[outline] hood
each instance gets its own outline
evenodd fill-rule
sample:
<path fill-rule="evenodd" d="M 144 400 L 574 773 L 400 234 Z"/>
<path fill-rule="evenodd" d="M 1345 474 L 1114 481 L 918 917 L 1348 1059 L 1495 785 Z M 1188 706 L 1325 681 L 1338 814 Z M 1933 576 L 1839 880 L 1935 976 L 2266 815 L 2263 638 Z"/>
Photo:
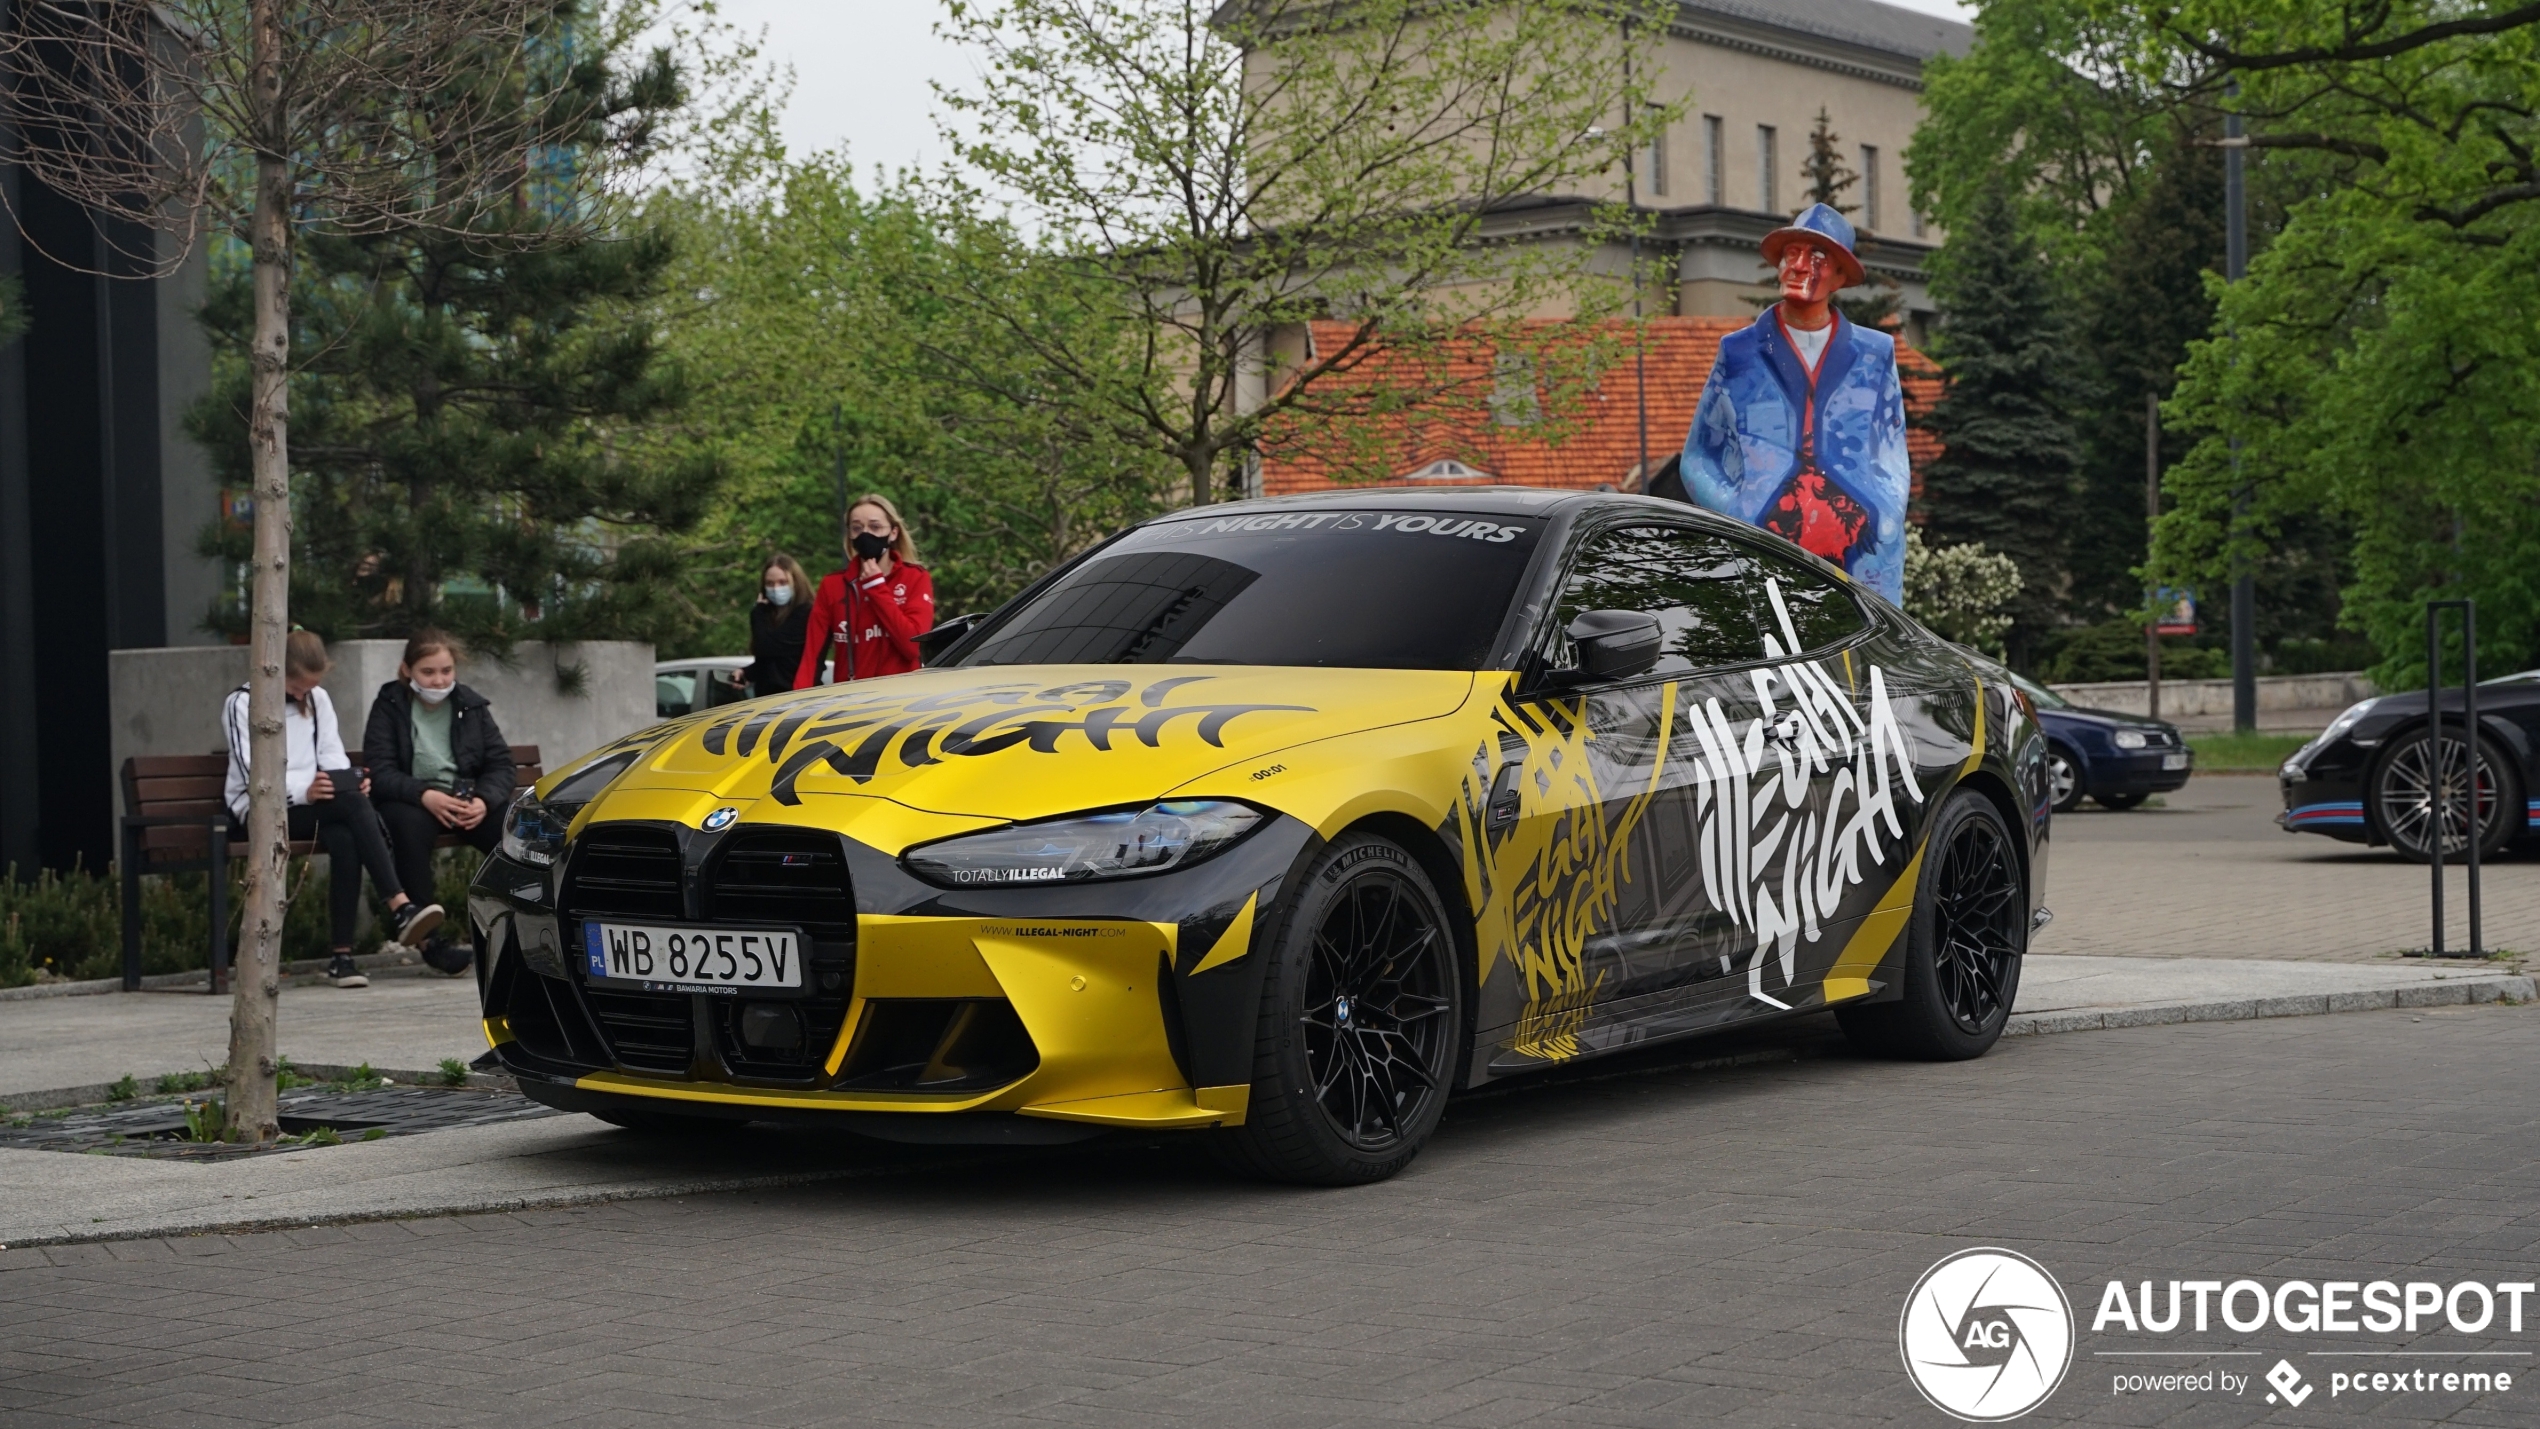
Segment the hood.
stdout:
<path fill-rule="evenodd" d="M 609 787 L 611 797 L 643 789 L 693 790 L 733 804 L 764 799 L 795 807 L 812 795 L 865 794 L 933 813 L 1025 820 L 1155 798 L 1212 770 L 1308 741 L 1451 713 L 1466 700 L 1475 677 L 1467 671 L 1105 665 L 934 670 L 795 692 L 725 706 L 632 736 L 613 748 L 649 743 L 647 754 Z"/>
<path fill-rule="evenodd" d="M 2059 717 L 2115 727 L 2127 727 L 2176 733 L 2175 727 L 2167 722 L 2125 712 L 2075 706 L 2056 709 L 2041 708 L 2040 717 Z"/>

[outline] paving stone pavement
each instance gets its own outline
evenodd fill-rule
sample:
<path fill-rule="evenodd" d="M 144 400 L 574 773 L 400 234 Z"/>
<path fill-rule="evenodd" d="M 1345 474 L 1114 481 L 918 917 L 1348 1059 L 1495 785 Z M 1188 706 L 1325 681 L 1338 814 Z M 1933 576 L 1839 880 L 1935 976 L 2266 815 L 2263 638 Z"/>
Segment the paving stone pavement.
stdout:
<path fill-rule="evenodd" d="M 2430 870 L 2390 852 L 2277 829 L 2271 821 L 2282 805 L 2271 776 L 2200 775 L 2156 806 L 2116 814 L 2088 803 L 2055 819 L 2046 898 L 2057 919 L 2032 942 L 2040 954 L 2369 961 L 2429 943 Z M 2520 851 L 2492 863 L 2484 869 L 2485 929 L 2489 945 L 2540 956 L 2540 853 Z M 2448 945 L 2466 947 L 2466 873 L 2456 868 L 2447 883 Z"/>
<path fill-rule="evenodd" d="M 1972 1064 L 1899 1064 L 1840 1058 L 1708 1071 L 1611 1069 L 1459 1100 L 1430 1151 L 1393 1183 L 1343 1192 L 1264 1188 L 1223 1179 L 1181 1146 L 1006 1155 L 967 1167 L 809 1187 L 585 1208 L 0 1252 L 0 1416 L 14 1429 L 80 1425 L 1210 1425 L 1947 1425 L 1906 1385 L 1894 1339 L 1902 1299 L 1924 1269 L 1948 1252 L 1990 1243 L 2033 1255 L 2057 1275 L 2084 1319 L 2073 1374 L 2029 1422 L 2146 1425 L 2540 1423 L 2540 1365 L 2502 1394 L 2311 1397 L 2297 1410 L 2242 1396 L 2116 1397 L 2106 1351 L 2144 1343 L 2087 1328 L 2106 1279 L 2532 1280 L 2540 1254 L 2540 1009 L 2486 1005 L 2012 1039 Z M 2323 1382 L 2318 1338 L 2268 1332 L 2195 1338 L 2193 1349 L 2263 1351 L 2219 1364 L 2259 1372 L 2283 1355 Z M 2540 1337 L 2523 1336 L 2342 1339 L 2339 1348 L 2525 1351 Z"/>

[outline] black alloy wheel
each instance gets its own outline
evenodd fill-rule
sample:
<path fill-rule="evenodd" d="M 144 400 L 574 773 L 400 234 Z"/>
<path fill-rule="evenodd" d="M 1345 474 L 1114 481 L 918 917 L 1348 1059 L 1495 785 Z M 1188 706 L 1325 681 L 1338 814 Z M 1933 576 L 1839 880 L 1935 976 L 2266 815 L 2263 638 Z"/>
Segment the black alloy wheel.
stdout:
<path fill-rule="evenodd" d="M 1464 1000 L 1454 936 L 1443 901 L 1418 863 L 1390 840 L 1350 834 L 1323 851 L 1298 881 L 1277 935 L 1269 944 L 1254 1085 L 1244 1125 L 1220 1134 L 1221 1151 L 1234 1168 L 1265 1178 L 1310 1184 L 1358 1184 L 1388 1177 L 1410 1161 L 1435 1126 L 1461 1067 Z"/>
<path fill-rule="evenodd" d="M 1999 809 L 1979 792 L 1961 788 L 1942 805 L 1927 833 L 1900 977 L 1902 997 L 1889 1001 L 1837 1007 L 1837 1021 L 1848 1038 L 1869 1051 L 1924 1060 L 1961 1060 L 1982 1055 L 2000 1037 L 2015 1002 L 2029 928 L 2026 865 L 2012 829 Z"/>
<path fill-rule="evenodd" d="M 1962 1032 L 1977 1036 L 1999 1023 L 2013 992 L 2023 941 L 2019 930 L 2025 911 L 2015 854 L 1998 820 L 1968 819 L 1957 823 L 1944 852 L 1933 915 L 1933 966 L 1944 1007 Z"/>
<path fill-rule="evenodd" d="M 2503 751 L 2481 736 L 2475 770 L 2471 770 L 2465 731 L 2447 727 L 2438 749 L 2430 729 L 2420 729 L 2393 744 L 2373 772 L 2370 788 L 2371 818 L 2390 845 L 2413 860 L 2430 861 L 2438 829 L 2442 854 L 2447 860 L 2467 857 L 2472 785 L 2475 778 L 2477 819 L 2482 859 L 2498 852 L 2521 822 L 2513 817 L 2519 797 L 2514 772 Z"/>
<path fill-rule="evenodd" d="M 1400 1146 L 1415 1104 L 1438 1089 L 1446 1075 L 1450 970 L 1436 953 L 1451 942 L 1441 919 L 1401 873 L 1379 868 L 1353 879 L 1314 933 L 1301 1028 L 1319 1105 L 1341 1136 L 1360 1151 L 1383 1152 Z"/>
<path fill-rule="evenodd" d="M 2050 743 L 2047 748 L 2046 763 L 2052 809 L 2057 813 L 2069 813 L 2077 809 L 2084 797 L 2079 759 L 2062 744 Z"/>

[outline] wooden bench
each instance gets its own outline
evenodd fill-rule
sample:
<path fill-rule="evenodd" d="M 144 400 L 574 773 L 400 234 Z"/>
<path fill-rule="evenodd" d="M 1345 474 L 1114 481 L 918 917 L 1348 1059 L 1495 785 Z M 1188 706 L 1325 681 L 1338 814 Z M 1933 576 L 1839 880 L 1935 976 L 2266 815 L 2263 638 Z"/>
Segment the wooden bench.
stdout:
<path fill-rule="evenodd" d="M 230 816 L 223 798 L 228 755 L 217 752 L 198 756 L 152 756 L 127 758 L 120 774 L 126 813 L 122 820 L 120 855 L 123 938 L 123 986 L 137 991 L 141 977 L 140 876 L 208 870 L 211 926 L 209 991 L 225 994 L 229 964 L 227 871 L 230 858 L 246 856 L 246 845 L 227 838 Z M 525 789 L 542 775 L 540 748 L 535 745 L 512 745 L 516 790 Z M 318 850 L 315 841 L 295 841 L 289 846 L 292 858 L 306 857 Z M 457 838 L 443 835 L 435 848 L 462 847 Z"/>

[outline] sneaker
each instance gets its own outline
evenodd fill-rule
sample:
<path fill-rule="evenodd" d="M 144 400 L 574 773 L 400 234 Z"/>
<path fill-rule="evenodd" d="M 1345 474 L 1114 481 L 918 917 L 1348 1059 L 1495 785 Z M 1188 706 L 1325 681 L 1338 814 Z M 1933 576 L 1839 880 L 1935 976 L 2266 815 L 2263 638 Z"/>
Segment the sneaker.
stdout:
<path fill-rule="evenodd" d="M 437 936 L 424 943 L 420 950 L 423 961 L 434 970 L 455 977 L 470 971 L 473 964 L 473 948 L 454 945 Z"/>
<path fill-rule="evenodd" d="M 328 977 L 332 984 L 339 988 L 356 989 L 368 987 L 368 978 L 359 971 L 350 954 L 339 953 L 332 958 L 328 970 Z"/>
<path fill-rule="evenodd" d="M 411 900 L 389 913 L 395 941 L 409 948 L 418 947 L 445 922 L 445 911 L 440 904 L 419 904 Z"/>

